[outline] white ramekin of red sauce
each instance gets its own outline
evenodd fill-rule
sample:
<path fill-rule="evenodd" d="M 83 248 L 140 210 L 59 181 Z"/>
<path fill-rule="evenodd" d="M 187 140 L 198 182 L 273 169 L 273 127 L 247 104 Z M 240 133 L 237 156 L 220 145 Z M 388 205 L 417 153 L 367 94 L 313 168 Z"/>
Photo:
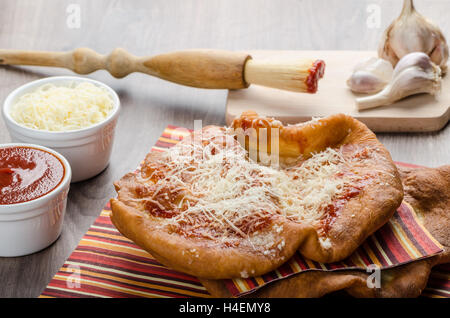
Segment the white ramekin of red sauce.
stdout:
<path fill-rule="evenodd" d="M 36 145 L 15 143 L 0 145 L 0 257 L 22 256 L 42 250 L 54 242 L 60 235 L 65 212 L 71 177 L 71 169 L 67 160 L 60 154 L 48 148 Z"/>
<path fill-rule="evenodd" d="M 113 145 L 116 125 L 120 109 L 120 101 L 118 96 L 114 90 L 108 86 L 100 82 L 86 78 L 74 76 L 55 76 L 33 81 L 24 85 L 19 87 L 9 94 L 4 103 L 2 110 L 3 117 L 13 142 L 27 143 L 41 145 L 52 149 L 63 155 L 70 163 L 72 170 L 72 182 L 76 182 L 85 180 L 95 176 L 104 170 L 109 163 Z M 34 92 L 43 87 L 51 85 L 57 87 L 68 87 L 75 84 L 81 84 L 84 83 L 89 83 L 103 90 L 110 96 L 113 106 L 112 110 L 105 119 L 97 123 L 78 129 L 63 131 L 51 131 L 27 127 L 17 122 L 11 114 L 12 109 L 21 97 Z"/>

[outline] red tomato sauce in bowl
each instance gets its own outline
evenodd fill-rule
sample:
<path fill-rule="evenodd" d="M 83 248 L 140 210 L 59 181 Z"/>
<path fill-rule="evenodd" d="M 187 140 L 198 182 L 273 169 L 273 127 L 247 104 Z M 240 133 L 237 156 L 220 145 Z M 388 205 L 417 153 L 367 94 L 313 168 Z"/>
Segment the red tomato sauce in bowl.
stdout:
<path fill-rule="evenodd" d="M 0 148 L 0 205 L 14 204 L 32 201 L 49 193 L 57 187 L 63 180 L 65 173 L 65 169 L 61 160 L 54 155 L 46 151 L 35 148 L 24 146 L 11 146 L 9 147 Z"/>

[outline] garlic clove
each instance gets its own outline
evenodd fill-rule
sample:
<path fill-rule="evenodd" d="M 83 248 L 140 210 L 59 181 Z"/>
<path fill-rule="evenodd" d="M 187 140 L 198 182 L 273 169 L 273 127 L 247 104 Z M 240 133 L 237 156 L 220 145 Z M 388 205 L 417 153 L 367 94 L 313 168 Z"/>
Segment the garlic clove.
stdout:
<path fill-rule="evenodd" d="M 400 59 L 405 55 L 411 52 L 423 52 L 428 55 L 435 64 L 441 67 L 442 71 L 445 72 L 447 68 L 447 62 L 449 54 L 448 46 L 442 33 L 438 27 L 415 10 L 412 0 L 404 0 L 403 8 L 400 15 L 386 30 L 383 35 L 378 51 L 380 57 L 389 61 L 395 66 Z"/>
<path fill-rule="evenodd" d="M 347 80 L 347 84 L 353 92 L 358 93 L 376 93 L 383 89 L 387 84 L 388 82 L 381 79 L 374 74 L 366 71 L 357 71 Z"/>
<path fill-rule="evenodd" d="M 356 105 L 359 110 L 372 108 L 391 104 L 405 97 L 421 93 L 428 93 L 434 95 L 440 90 L 441 84 L 441 71 L 439 67 L 433 63 L 426 54 L 415 52 L 407 55 L 400 60 L 394 70 L 392 81 L 382 91 L 377 94 L 370 96 L 356 99 Z"/>
<path fill-rule="evenodd" d="M 412 53 L 406 54 L 397 64 L 393 72 L 393 77 L 395 77 L 401 72 L 405 69 L 406 69 L 412 66 L 416 66 L 425 71 L 429 71 L 433 69 L 436 65 L 433 63 L 428 55 L 422 52 L 414 52 Z"/>
<path fill-rule="evenodd" d="M 423 70 L 413 67 L 404 70 L 392 83 L 390 87 L 390 91 L 392 96 L 392 100 L 395 101 L 411 95 L 422 93 L 429 93 L 435 95 L 439 91 L 440 87 L 440 83 L 438 72 L 424 72 Z"/>
<path fill-rule="evenodd" d="M 347 84 L 352 91 L 358 93 L 374 93 L 378 92 L 384 88 L 392 77 L 393 69 L 392 65 L 388 61 L 381 59 L 373 57 L 363 61 L 356 65 L 352 74 L 348 80 L 347 79 Z"/>

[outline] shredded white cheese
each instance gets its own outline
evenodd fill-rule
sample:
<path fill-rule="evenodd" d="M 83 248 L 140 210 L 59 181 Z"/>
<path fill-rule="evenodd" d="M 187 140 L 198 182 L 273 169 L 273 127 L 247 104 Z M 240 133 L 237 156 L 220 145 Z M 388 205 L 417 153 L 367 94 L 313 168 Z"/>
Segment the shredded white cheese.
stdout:
<path fill-rule="evenodd" d="M 15 104 L 11 107 L 10 114 L 15 121 L 19 124 L 33 129 L 49 131 L 70 131 L 85 128 L 104 121 L 112 111 L 114 106 L 113 101 L 109 93 L 104 89 L 88 82 L 74 83 L 68 86 L 56 86 L 52 84 L 47 84 L 40 87 L 36 90 L 20 97 Z"/>
<path fill-rule="evenodd" d="M 260 232 L 258 226 L 266 217 L 283 216 L 294 222 L 313 224 L 321 219 L 325 212 L 325 208 L 342 193 L 346 185 L 352 181 L 349 177 L 337 176 L 348 163 L 340 151 L 328 148 L 291 168 L 284 168 L 264 166 L 247 158 L 247 152 L 232 136 L 224 132 L 220 134 L 216 133 L 203 138 L 198 142 L 193 142 L 188 138 L 169 150 L 156 162 L 148 162 L 153 166 L 153 175 L 141 177 L 140 182 L 145 184 L 158 173 L 163 172 L 163 178 L 159 179 L 155 184 L 151 183 L 151 196 L 139 199 L 140 203 L 149 202 L 154 203 L 168 198 L 161 193 L 167 193 L 166 189 L 172 193 L 181 191 L 183 195 L 181 200 L 170 208 L 179 212 L 173 217 L 165 219 L 165 226 L 170 226 L 175 229 L 184 227 L 193 233 L 217 242 L 228 243 L 232 245 L 245 239 L 245 244 L 256 250 L 260 250 L 264 255 L 273 255 L 284 248 L 285 243 L 281 238 L 282 226 L 275 222 L 268 233 L 264 228 Z M 320 241 L 325 246 L 329 246 L 329 240 L 324 239 Z M 167 209 L 167 205 L 157 203 L 157 207 Z"/>

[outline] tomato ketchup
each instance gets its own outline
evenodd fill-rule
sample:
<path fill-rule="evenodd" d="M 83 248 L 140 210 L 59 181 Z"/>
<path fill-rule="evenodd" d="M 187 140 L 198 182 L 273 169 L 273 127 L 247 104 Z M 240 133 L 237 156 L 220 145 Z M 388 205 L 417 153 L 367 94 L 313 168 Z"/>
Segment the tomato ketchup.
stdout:
<path fill-rule="evenodd" d="M 307 87 L 307 91 L 310 93 L 316 93 L 318 88 L 318 81 L 324 76 L 325 68 L 325 62 L 322 60 L 316 60 L 313 64 L 311 68 L 309 70 L 309 75 L 306 79 L 305 82 Z"/>
<path fill-rule="evenodd" d="M 26 202 L 39 198 L 50 192 L 58 186 L 64 178 L 65 172 L 63 163 L 54 155 L 47 151 L 31 147 L 23 146 L 12 146 L 10 147 L 0 148 L 0 205 L 12 204 Z"/>

